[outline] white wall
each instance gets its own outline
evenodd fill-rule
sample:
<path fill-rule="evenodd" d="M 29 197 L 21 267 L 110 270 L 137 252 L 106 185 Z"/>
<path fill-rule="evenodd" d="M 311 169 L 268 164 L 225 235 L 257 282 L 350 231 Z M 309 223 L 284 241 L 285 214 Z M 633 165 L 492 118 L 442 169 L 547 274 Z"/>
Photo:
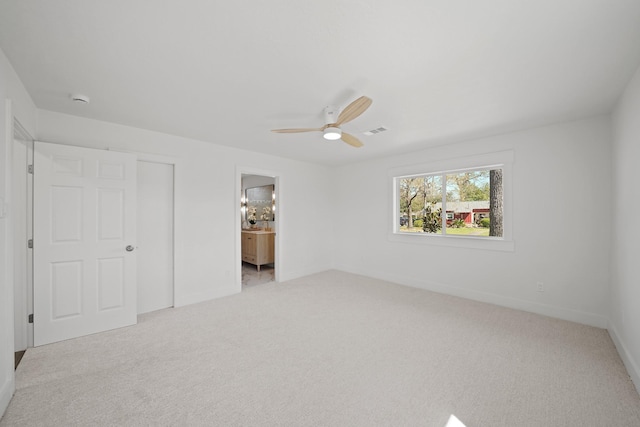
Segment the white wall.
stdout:
<path fill-rule="evenodd" d="M 613 128 L 613 188 L 614 198 L 611 213 L 613 224 L 613 242 L 611 255 L 612 271 L 611 308 L 611 323 L 609 328 L 620 353 L 634 381 L 636 387 L 640 392 L 640 310 L 638 306 L 640 299 L 640 283 L 638 271 L 640 236 L 640 229 L 634 215 L 640 211 L 640 190 L 637 172 L 640 159 L 640 67 L 627 87 L 612 116 Z"/>
<path fill-rule="evenodd" d="M 38 140 L 89 147 L 142 152 L 174 157 L 180 159 L 175 171 L 175 191 L 176 215 L 175 234 L 176 254 L 180 254 L 176 262 L 176 306 L 240 292 L 241 286 L 234 273 L 240 264 L 239 229 L 235 227 L 240 207 L 236 190 L 236 176 L 238 168 L 275 171 L 279 177 L 280 197 L 279 227 L 280 241 L 280 268 L 279 277 L 282 281 L 331 268 L 330 243 L 325 237 L 325 230 L 309 226 L 307 220 L 309 211 L 314 210 L 321 217 L 328 217 L 330 209 L 330 187 L 327 181 L 328 168 L 292 160 L 235 149 L 223 146 L 130 127 L 40 110 L 38 118 Z"/>
<path fill-rule="evenodd" d="M 335 209 L 336 263 L 340 269 L 418 287 L 493 303 L 606 328 L 608 315 L 609 269 L 608 259 L 610 227 L 609 217 L 610 191 L 610 120 L 605 116 L 481 139 L 343 167 L 336 170 L 334 187 L 339 190 Z M 516 250 L 507 252 L 404 243 L 389 240 L 391 201 L 389 170 L 397 167 L 512 149 L 515 157 L 513 168 L 513 233 Z M 545 290 L 541 293 L 536 290 L 536 281 L 544 282 Z"/>
<path fill-rule="evenodd" d="M 12 181 L 13 118 L 16 117 L 27 131 L 34 133 L 36 121 L 35 106 L 3 52 L 0 49 L 0 197 L 4 203 L 0 205 L 0 209 L 6 210 L 6 215 L 1 215 L 0 222 L 0 415 L 4 412 L 13 394 L 15 385 L 14 376 L 14 333 L 13 310 L 13 233 L 11 207 L 13 202 L 11 193 Z"/>
<path fill-rule="evenodd" d="M 14 378 L 10 363 L 14 347 L 13 336 L 13 294 L 11 277 L 9 273 L 9 268 L 13 263 L 9 241 L 10 226 L 8 217 L 0 214 L 0 413 L 4 412 L 14 390 Z M 10 163 L 10 118 L 6 109 L 10 109 L 10 105 L 5 103 L 7 92 L 4 66 L 2 67 L 0 77 L 0 164 L 2 168 L 0 172 L 0 210 L 8 211 L 9 194 L 10 190 L 8 170 Z"/>

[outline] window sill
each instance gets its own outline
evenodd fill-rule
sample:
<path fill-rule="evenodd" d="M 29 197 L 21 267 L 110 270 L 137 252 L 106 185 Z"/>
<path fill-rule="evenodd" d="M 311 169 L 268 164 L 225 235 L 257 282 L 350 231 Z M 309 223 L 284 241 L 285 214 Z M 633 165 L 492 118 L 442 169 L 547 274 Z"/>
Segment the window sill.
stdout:
<path fill-rule="evenodd" d="M 393 232 L 389 234 L 389 241 L 414 244 L 475 249 L 511 252 L 515 252 L 515 241 L 489 237 L 476 237 L 456 236 L 436 234 L 416 233 Z"/>

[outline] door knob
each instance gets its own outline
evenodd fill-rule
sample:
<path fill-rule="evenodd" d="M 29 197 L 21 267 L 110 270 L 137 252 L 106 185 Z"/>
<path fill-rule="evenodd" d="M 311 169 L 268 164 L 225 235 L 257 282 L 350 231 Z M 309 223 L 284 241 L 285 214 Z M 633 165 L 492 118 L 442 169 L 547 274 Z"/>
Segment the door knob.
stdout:
<path fill-rule="evenodd" d="M 134 247 L 130 245 L 129 245 L 126 247 L 126 251 L 130 252 L 134 250 Z"/>

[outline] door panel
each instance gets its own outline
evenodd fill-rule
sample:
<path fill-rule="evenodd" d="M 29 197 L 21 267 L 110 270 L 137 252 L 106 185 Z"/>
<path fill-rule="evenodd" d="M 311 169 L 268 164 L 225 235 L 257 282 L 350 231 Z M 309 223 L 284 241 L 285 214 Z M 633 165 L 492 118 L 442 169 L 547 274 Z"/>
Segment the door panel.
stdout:
<path fill-rule="evenodd" d="M 99 332 L 136 323 L 136 254 L 125 249 L 129 245 L 135 247 L 136 229 L 136 156 L 129 154 L 36 142 L 34 161 L 34 346 Z"/>
<path fill-rule="evenodd" d="M 98 192 L 98 241 L 113 240 L 122 240 L 124 236 L 125 210 L 124 207 L 124 191 L 121 189 L 110 189 L 100 188 Z"/>
<path fill-rule="evenodd" d="M 78 261 L 72 262 L 59 262 L 51 263 L 51 275 L 52 319 L 56 320 L 78 316 L 82 314 L 82 273 L 83 267 L 82 262 Z"/>
<path fill-rule="evenodd" d="M 98 310 L 101 311 L 123 308 L 124 304 L 125 283 L 124 280 L 124 257 L 118 258 L 98 259 L 98 281 L 97 285 L 98 289 Z"/>
<path fill-rule="evenodd" d="M 52 186 L 50 191 L 52 204 L 51 209 L 52 215 L 51 219 L 52 223 L 51 228 L 51 244 L 61 244 L 67 242 L 79 242 L 82 240 L 83 190 L 81 187 L 70 187 Z"/>

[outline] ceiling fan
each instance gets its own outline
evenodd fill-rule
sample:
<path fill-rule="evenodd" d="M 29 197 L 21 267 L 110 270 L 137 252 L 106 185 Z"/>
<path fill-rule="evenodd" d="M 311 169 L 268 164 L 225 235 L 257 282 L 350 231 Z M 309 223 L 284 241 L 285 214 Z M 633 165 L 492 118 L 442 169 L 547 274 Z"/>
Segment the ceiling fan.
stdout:
<path fill-rule="evenodd" d="M 272 132 L 281 133 L 294 133 L 318 131 L 323 132 L 323 137 L 328 140 L 334 140 L 341 139 L 346 143 L 354 147 L 360 147 L 364 144 L 358 139 L 352 135 L 342 131 L 340 126 L 356 118 L 369 108 L 372 103 L 371 99 L 365 96 L 362 96 L 351 103 L 338 114 L 339 110 L 335 107 L 329 106 L 324 109 L 325 117 L 325 125 L 319 128 L 274 129 Z"/>

